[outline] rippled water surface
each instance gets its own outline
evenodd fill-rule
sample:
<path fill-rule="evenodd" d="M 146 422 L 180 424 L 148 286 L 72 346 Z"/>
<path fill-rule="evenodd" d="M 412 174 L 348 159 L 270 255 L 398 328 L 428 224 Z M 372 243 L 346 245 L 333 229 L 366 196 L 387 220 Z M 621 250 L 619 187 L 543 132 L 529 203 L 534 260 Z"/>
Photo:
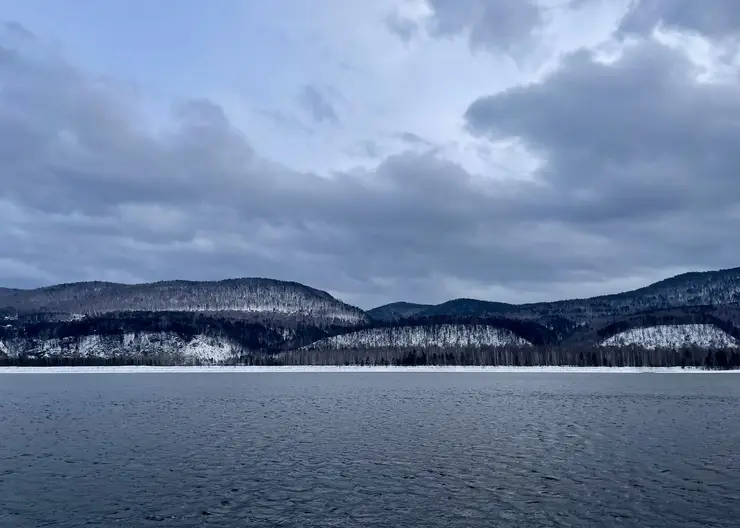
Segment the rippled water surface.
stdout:
<path fill-rule="evenodd" d="M 737 527 L 740 519 L 740 375 L 624 374 L 323 373 L 195 374 L 37 374 L 0 376 L 0 527 L 154 526 L 417 527 L 544 526 Z"/>

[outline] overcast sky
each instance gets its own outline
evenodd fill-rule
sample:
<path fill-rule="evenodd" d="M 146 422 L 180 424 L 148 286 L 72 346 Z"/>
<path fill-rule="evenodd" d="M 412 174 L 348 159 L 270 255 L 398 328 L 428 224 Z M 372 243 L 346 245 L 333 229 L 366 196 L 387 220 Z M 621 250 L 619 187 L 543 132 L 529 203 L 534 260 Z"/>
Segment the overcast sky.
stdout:
<path fill-rule="evenodd" d="M 139 0 L 0 0 L 0 217 L 0 286 L 29 287 L 81 280 L 139 281 L 260 276 L 303 282 L 365 308 L 397 300 L 435 303 L 460 296 L 518 303 L 586 296 L 635 288 L 684 271 L 740 266 L 740 2 L 733 0 L 308 0 L 155 2 Z"/>

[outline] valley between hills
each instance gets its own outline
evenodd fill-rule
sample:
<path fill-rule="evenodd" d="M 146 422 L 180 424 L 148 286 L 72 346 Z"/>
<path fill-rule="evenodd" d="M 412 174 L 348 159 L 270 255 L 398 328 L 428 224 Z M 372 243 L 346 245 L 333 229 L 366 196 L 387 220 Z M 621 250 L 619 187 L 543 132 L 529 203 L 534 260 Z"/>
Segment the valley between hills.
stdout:
<path fill-rule="evenodd" d="M 434 305 L 397 302 L 365 311 L 345 303 L 325 292 L 299 283 L 260 278 L 231 279 L 220 281 L 168 281 L 133 285 L 102 282 L 69 283 L 34 289 L 0 288 L 0 366 L 131 365 L 435 365 L 699 367 L 717 369 L 740 368 L 740 268 L 682 274 L 633 291 L 590 298 L 518 305 L 461 298 Z"/>

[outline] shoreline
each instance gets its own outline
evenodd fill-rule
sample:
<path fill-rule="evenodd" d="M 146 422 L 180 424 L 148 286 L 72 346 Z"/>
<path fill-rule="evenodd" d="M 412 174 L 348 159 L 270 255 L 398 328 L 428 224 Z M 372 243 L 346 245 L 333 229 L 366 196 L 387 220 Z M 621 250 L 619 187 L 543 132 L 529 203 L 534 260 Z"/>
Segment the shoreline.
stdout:
<path fill-rule="evenodd" d="M 351 366 L 315 366 L 309 365 L 303 366 L 294 366 L 88 366 L 50 367 L 40 366 L 0 367 L 0 374 L 123 374 L 156 373 L 326 373 L 459 373 L 540 373 L 633 374 L 638 373 L 727 374 L 736 373 L 740 374 L 740 370 L 706 370 L 694 367 L 613 367 L 539 366 L 525 367 L 503 366 Z"/>

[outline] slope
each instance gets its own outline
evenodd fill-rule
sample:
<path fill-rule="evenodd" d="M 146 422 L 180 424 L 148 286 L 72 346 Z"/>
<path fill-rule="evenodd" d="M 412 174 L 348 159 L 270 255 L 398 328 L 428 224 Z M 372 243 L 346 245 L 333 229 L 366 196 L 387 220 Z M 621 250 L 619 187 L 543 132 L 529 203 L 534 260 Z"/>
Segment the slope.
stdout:
<path fill-rule="evenodd" d="M 245 278 L 217 281 L 168 281 L 132 285 L 104 282 L 87 282 L 63 284 L 30 290 L 14 291 L 0 297 L 0 308 L 12 308 L 22 313 L 43 312 L 70 314 L 97 314 L 120 311 L 135 311 L 242 312 L 300 316 L 352 325 L 366 322 L 368 318 L 363 311 L 336 299 L 326 292 L 309 287 L 299 283 L 260 278 Z"/>
<path fill-rule="evenodd" d="M 672 277 L 632 291 L 589 298 L 523 304 L 519 305 L 470 299 L 458 299 L 449 301 L 420 310 L 413 310 L 399 319 L 433 316 L 456 316 L 497 314 L 505 316 L 539 320 L 557 318 L 563 318 L 576 325 L 602 317 L 613 317 L 629 315 L 640 311 L 672 308 L 686 306 L 715 305 L 726 305 L 740 303 L 740 268 L 703 272 L 691 272 Z M 369 313 L 383 313 L 389 305 L 372 309 Z"/>
<path fill-rule="evenodd" d="M 404 318 L 413 316 L 433 306 L 432 305 L 403 302 L 396 302 L 376 307 L 365 312 L 374 321 L 393 321 Z"/>

